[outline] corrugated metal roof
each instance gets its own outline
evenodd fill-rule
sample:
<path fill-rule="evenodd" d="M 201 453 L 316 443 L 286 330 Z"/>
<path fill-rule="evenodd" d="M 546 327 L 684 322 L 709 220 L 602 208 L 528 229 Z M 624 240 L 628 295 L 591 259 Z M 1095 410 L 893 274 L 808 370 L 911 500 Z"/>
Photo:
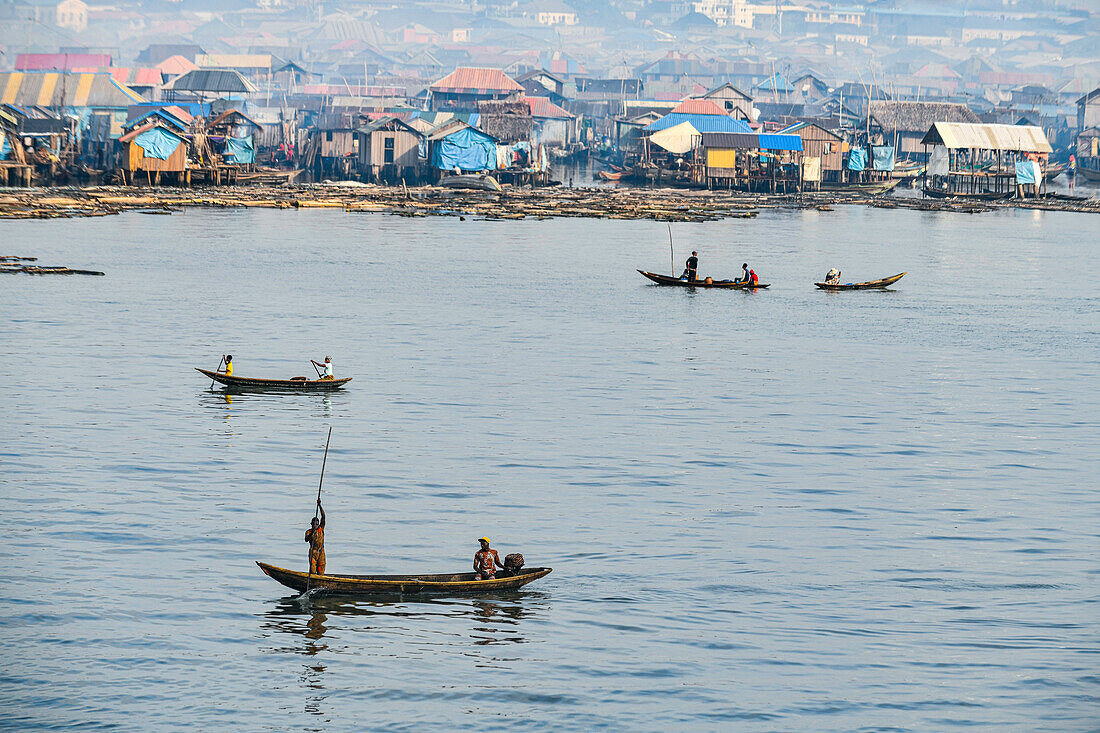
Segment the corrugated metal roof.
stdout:
<path fill-rule="evenodd" d="M 503 92 L 516 92 L 523 91 L 523 87 L 505 74 L 500 69 L 465 67 L 460 67 L 450 74 L 431 85 L 430 90 L 437 92 L 466 92 L 470 93 Z"/>
<path fill-rule="evenodd" d="M 803 151 L 802 138 L 798 135 L 778 134 L 766 134 L 744 133 L 737 134 L 723 133 L 703 133 L 702 140 L 704 148 L 717 148 L 758 150 Z"/>
<path fill-rule="evenodd" d="M 669 128 L 684 122 L 689 122 L 701 133 L 751 133 L 751 129 L 747 123 L 741 120 L 736 120 L 724 114 L 720 115 L 702 114 L 687 114 L 671 112 L 644 128 L 647 131 L 653 132 Z"/>
<path fill-rule="evenodd" d="M 987 150 L 1050 153 L 1052 149 L 1042 129 L 1036 126 L 936 122 L 931 127 L 922 140 L 921 144 L 934 145 L 942 145 L 950 149 L 971 148 Z"/>
<path fill-rule="evenodd" d="M 200 69 L 188 72 L 169 82 L 164 88 L 177 91 L 196 91 L 220 93 L 254 93 L 259 90 L 238 72 L 234 70 L 218 70 Z"/>
<path fill-rule="evenodd" d="M 114 80 L 109 73 L 33 72 L 0 72 L 0 103 L 8 104 L 49 107 L 125 107 L 144 100 L 139 94 Z"/>
<path fill-rule="evenodd" d="M 80 68 L 106 68 L 111 66 L 111 56 L 107 54 L 85 54 L 81 53 L 69 54 L 58 53 L 54 54 L 25 53 L 17 55 L 14 68 L 19 71 L 73 70 Z"/>
<path fill-rule="evenodd" d="M 198 66 L 185 57 L 180 55 L 174 55 L 160 62 L 156 66 L 163 74 L 179 75 L 199 68 Z"/>
<path fill-rule="evenodd" d="M 199 68 L 216 69 L 236 69 L 240 68 L 253 69 L 270 69 L 272 65 L 272 56 L 268 54 L 200 54 L 195 56 L 195 62 Z"/>
<path fill-rule="evenodd" d="M 548 97 L 529 97 L 524 98 L 530 108 L 532 117 L 563 119 L 572 119 L 574 116 L 566 110 L 550 101 Z"/>
<path fill-rule="evenodd" d="M 689 99 L 682 102 L 672 109 L 671 113 L 686 114 L 715 115 L 727 116 L 726 112 L 721 106 L 710 100 L 706 99 Z"/>

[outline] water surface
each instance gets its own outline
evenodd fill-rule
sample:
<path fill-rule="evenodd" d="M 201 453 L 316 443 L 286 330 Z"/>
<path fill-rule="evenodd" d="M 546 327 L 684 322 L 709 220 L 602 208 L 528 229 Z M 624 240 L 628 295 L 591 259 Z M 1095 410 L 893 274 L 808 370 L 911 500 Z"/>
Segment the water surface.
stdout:
<path fill-rule="evenodd" d="M 7 726 L 31 729 L 446 730 L 1095 730 L 1100 694 L 1097 594 L 1098 317 L 1096 217 L 1010 210 L 980 215 L 841 207 L 834 212 L 765 210 L 758 219 L 675 225 L 678 269 L 692 247 L 700 251 L 702 275 L 733 276 L 748 261 L 772 289 L 754 293 L 658 289 L 633 269 L 669 270 L 667 231 L 661 223 L 568 219 L 510 222 L 405 218 L 331 211 L 191 210 L 173 215 L 0 222 L 5 251 L 107 272 L 106 278 L 7 277 L 0 285 L 4 422 L 0 478 L 5 589 L 0 616 L 9 663 L 0 686 Z M 304 608 L 252 564 L 257 560 L 301 568 L 327 426 L 334 428 L 325 481 L 328 563 L 332 572 L 422 572 L 466 569 L 481 535 L 555 572 L 523 591 L 494 597 L 375 603 L 332 599 Z M 331 355 L 350 388 L 334 395 L 225 395 L 192 369 L 233 353 L 238 375 L 310 375 L 309 359 Z M 852 281 L 909 271 L 892 292 L 823 293 L 810 284 L 835 265 Z"/>

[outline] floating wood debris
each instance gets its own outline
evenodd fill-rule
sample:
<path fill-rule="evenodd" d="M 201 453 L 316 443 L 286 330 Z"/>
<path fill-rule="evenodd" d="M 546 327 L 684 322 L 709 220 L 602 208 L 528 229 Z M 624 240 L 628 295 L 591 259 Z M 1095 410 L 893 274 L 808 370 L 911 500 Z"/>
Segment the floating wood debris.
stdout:
<path fill-rule="evenodd" d="M 486 219 L 509 219 L 569 217 L 695 222 L 734 218 L 751 218 L 768 208 L 829 210 L 838 205 L 859 205 L 966 213 L 979 213 L 1003 207 L 1100 213 L 1100 199 L 1037 199 L 984 201 L 895 197 L 886 198 L 859 191 L 830 191 L 795 194 L 769 194 L 674 188 L 535 188 L 504 186 L 501 192 L 430 187 L 412 188 L 366 184 L 343 186 L 316 184 L 286 184 L 277 186 L 217 187 L 202 189 L 159 189 L 155 191 L 125 187 L 104 187 L 12 190 L 0 194 L 0 218 L 47 218 L 114 215 L 125 211 L 162 215 L 188 207 L 237 208 L 330 208 L 359 213 L 386 213 L 404 216 L 470 216 Z"/>
<path fill-rule="evenodd" d="M 0 273 L 42 275 L 52 274 L 63 275 L 81 275 L 104 276 L 103 272 L 79 269 L 74 269 L 64 266 L 52 266 L 26 265 L 20 263 L 27 262 L 37 262 L 37 257 L 0 256 Z"/>

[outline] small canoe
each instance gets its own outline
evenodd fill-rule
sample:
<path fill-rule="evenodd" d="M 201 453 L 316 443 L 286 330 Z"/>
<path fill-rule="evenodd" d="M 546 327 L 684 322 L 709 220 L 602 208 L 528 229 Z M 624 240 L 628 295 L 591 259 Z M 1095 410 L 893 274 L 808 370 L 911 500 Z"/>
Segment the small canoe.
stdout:
<path fill-rule="evenodd" d="M 638 272 L 648 279 L 659 285 L 670 286 L 708 288 L 735 289 L 747 290 L 769 288 L 770 284 L 758 283 L 754 285 L 750 285 L 738 280 L 712 280 L 708 283 L 704 280 L 698 280 L 690 281 L 670 276 L 639 270 Z"/>
<path fill-rule="evenodd" d="M 847 290 L 878 289 L 885 288 L 895 283 L 908 273 L 903 272 L 893 276 L 876 280 L 857 283 L 848 283 L 830 284 L 822 282 L 816 282 L 815 285 L 819 288 L 826 290 Z"/>
<path fill-rule="evenodd" d="M 301 379 L 293 380 L 252 378 L 242 377 L 204 369 L 195 369 L 218 383 L 234 388 L 258 390 L 313 391 L 332 391 L 340 388 L 350 381 L 353 377 L 329 380 L 313 379 L 315 380 Z"/>
<path fill-rule="evenodd" d="M 552 568 L 523 568 L 517 575 L 487 580 L 477 580 L 474 572 L 460 573 L 411 575 L 308 575 L 304 572 L 286 569 L 261 562 L 256 562 L 261 570 L 270 577 L 285 586 L 299 592 L 305 592 L 308 580 L 310 589 L 317 589 L 327 594 L 368 595 L 407 594 L 436 595 L 482 593 L 517 589 L 550 573 Z"/>
<path fill-rule="evenodd" d="M 440 187 L 459 189 L 477 190 L 497 192 L 503 191 L 500 185 L 492 176 L 484 174 L 449 174 L 443 176 L 438 183 Z"/>

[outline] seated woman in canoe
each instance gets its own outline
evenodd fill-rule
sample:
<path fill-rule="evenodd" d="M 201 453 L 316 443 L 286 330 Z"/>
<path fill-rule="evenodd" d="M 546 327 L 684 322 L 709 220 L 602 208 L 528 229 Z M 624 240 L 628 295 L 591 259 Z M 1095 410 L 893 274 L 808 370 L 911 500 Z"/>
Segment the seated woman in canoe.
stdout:
<path fill-rule="evenodd" d="M 323 363 L 320 363 L 311 359 L 311 362 L 318 368 L 323 368 L 319 378 L 322 380 L 334 380 L 333 366 L 332 361 L 330 356 L 326 356 Z"/>
<path fill-rule="evenodd" d="M 828 272 L 824 281 L 825 284 L 834 285 L 840 284 L 841 271 L 836 268 L 831 268 Z"/>

